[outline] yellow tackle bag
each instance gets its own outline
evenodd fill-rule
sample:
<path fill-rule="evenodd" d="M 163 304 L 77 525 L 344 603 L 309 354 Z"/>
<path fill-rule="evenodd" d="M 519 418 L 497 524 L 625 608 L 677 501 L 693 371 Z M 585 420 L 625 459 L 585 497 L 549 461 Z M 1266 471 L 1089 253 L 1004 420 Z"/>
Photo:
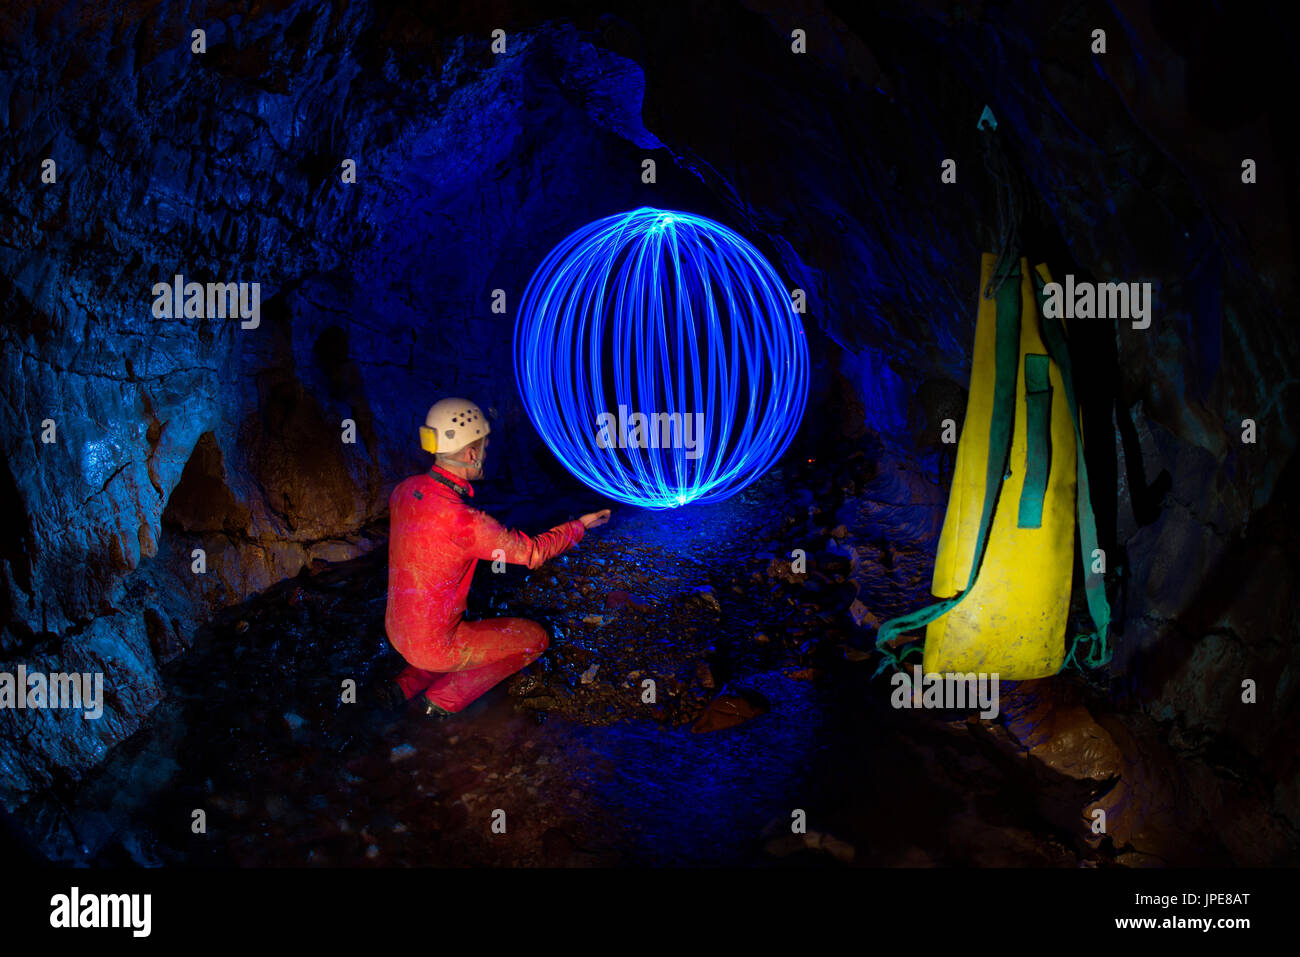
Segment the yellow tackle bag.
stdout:
<path fill-rule="evenodd" d="M 996 674 L 1006 680 L 1026 680 L 1055 674 L 1069 661 L 1096 668 L 1111 658 L 1106 641 L 1109 613 L 1102 576 L 1091 571 L 1097 543 L 1083 454 L 1081 428 L 1063 321 L 1042 316 L 1043 287 L 1052 279 L 1043 264 L 1031 271 L 1025 259 L 1000 265 L 992 254 L 982 256 L 980 294 L 966 416 L 958 444 L 953 483 L 936 556 L 932 592 L 939 602 L 881 625 L 875 644 L 885 657 L 880 669 L 899 665 L 914 646 L 897 655 L 893 649 L 902 634 L 925 626 L 922 672 Z M 1097 632 L 1079 637 L 1067 648 L 1066 633 L 1073 579 L 1076 518 L 1089 611 Z M 997 287 L 991 299 L 984 291 Z"/>

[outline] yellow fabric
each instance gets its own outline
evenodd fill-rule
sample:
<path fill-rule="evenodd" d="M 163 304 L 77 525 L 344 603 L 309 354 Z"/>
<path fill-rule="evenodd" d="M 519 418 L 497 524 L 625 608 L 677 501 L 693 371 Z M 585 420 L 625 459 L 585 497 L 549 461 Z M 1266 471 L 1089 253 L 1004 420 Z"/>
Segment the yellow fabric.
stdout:
<path fill-rule="evenodd" d="M 1072 585 L 1076 492 L 1076 449 L 1074 428 L 1058 366 L 1052 361 L 1048 374 L 1052 390 L 1050 417 L 1051 459 L 1040 528 L 1018 528 L 1018 507 L 1025 476 L 1027 439 L 1024 371 L 1026 354 L 1048 354 L 1041 336 L 1033 284 L 1027 261 L 1020 259 L 1020 277 L 1022 306 L 1014 423 L 1008 475 L 999 492 L 984 559 L 974 587 L 959 605 L 927 626 L 923 665 L 924 672 L 992 672 L 1007 680 L 1025 680 L 1057 674 L 1065 657 L 1065 633 Z M 993 411 L 996 305 L 980 296 L 966 420 L 959 441 L 949 504 L 940 538 L 932 589 L 934 596 L 948 599 L 964 589 L 969 579 L 984 498 L 990 426 Z M 996 257 L 984 254 L 981 265 L 981 292 L 987 286 Z M 1045 265 L 1037 269 L 1046 282 L 1051 281 Z"/>

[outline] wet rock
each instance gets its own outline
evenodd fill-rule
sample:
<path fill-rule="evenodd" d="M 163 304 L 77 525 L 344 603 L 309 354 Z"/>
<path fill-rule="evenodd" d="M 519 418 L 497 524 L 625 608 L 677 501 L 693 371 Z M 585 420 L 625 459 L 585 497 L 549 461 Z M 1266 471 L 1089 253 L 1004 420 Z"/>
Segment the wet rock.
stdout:
<path fill-rule="evenodd" d="M 511 686 L 511 693 L 518 697 L 527 697 L 540 689 L 543 685 L 541 679 L 535 675 L 519 675 L 513 682 Z"/>
<path fill-rule="evenodd" d="M 879 619 L 859 600 L 855 599 L 848 608 L 855 625 L 859 627 L 878 629 L 881 623 Z"/>
<path fill-rule="evenodd" d="M 1125 867 L 1136 868 L 1164 868 L 1168 866 L 1167 862 L 1156 856 L 1135 851 L 1128 851 L 1117 855 L 1115 863 Z"/>
<path fill-rule="evenodd" d="M 722 608 L 712 587 L 707 585 L 695 588 L 687 595 L 686 603 L 721 614 Z"/>
<path fill-rule="evenodd" d="M 605 604 L 607 608 L 612 609 L 625 608 L 641 613 L 651 611 L 651 605 L 626 591 L 618 590 L 613 590 L 607 594 Z"/>
<path fill-rule="evenodd" d="M 405 743 L 391 749 L 389 756 L 389 760 L 394 763 L 403 761 L 413 756 L 417 753 L 417 749 L 408 743 Z"/>
<path fill-rule="evenodd" d="M 1006 728 L 1031 759 L 1053 771 L 1071 778 L 1103 782 L 1119 777 L 1122 765 L 1122 754 L 1111 736 L 1093 717 L 1084 705 L 1070 702 L 1062 696 L 1054 679 L 1017 683 L 1014 687 L 1000 692 L 1000 710 Z"/>
<path fill-rule="evenodd" d="M 518 701 L 519 707 L 539 712 L 555 710 L 560 707 L 560 700 L 556 697 L 545 695 L 535 695 Z"/>
<path fill-rule="evenodd" d="M 699 662 L 696 667 L 696 678 L 703 688 L 712 690 L 715 686 L 714 677 L 709 665 L 705 662 Z"/>
<path fill-rule="evenodd" d="M 842 864 L 852 864 L 856 856 L 856 849 L 850 844 L 831 835 L 816 831 L 808 831 L 801 834 L 788 834 L 769 840 L 764 846 L 765 852 L 777 858 L 785 858 L 800 852 L 809 851 L 827 855 Z"/>
<path fill-rule="evenodd" d="M 794 585 L 802 585 L 806 578 L 806 572 L 794 572 L 793 559 L 775 558 L 770 561 L 766 569 L 766 575 L 770 579 Z"/>
<path fill-rule="evenodd" d="M 727 729 L 741 724 L 766 712 L 765 707 L 740 695 L 725 694 L 719 696 L 712 701 L 692 726 L 692 731 L 696 733 L 705 733 Z"/>
<path fill-rule="evenodd" d="M 10 788 L 19 793 L 39 791 L 69 776 L 73 781 L 107 754 L 110 747 L 135 732 L 150 709 L 162 699 L 161 675 L 154 659 L 143 618 L 107 615 L 92 620 L 85 629 L 58 646 L 0 665 L 0 670 L 13 675 L 20 662 L 30 674 L 65 671 L 103 675 L 102 716 L 88 721 L 84 710 L 45 708 L 0 708 L 0 800 Z"/>
<path fill-rule="evenodd" d="M 308 723 L 302 717 L 291 712 L 286 712 L 283 716 L 284 721 L 289 728 L 291 733 L 295 734 L 305 727 Z"/>
<path fill-rule="evenodd" d="M 810 681 L 816 681 L 822 674 L 822 670 L 815 668 L 803 668 L 799 669 L 794 669 L 784 672 L 786 676 L 795 680 Z"/>
<path fill-rule="evenodd" d="M 907 463 L 892 460 L 883 463 L 880 471 L 856 497 L 846 500 L 837 512 L 837 520 L 846 527 L 848 540 L 856 542 L 878 535 L 881 528 L 890 528 L 896 536 L 910 541 L 929 542 L 936 540 L 947 504 L 947 491 Z"/>

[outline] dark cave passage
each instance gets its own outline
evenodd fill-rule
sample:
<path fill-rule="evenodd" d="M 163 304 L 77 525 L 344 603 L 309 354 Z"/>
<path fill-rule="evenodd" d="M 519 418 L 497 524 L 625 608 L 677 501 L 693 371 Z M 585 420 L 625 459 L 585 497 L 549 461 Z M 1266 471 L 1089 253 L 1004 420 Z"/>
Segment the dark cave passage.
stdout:
<path fill-rule="evenodd" d="M 207 432 L 200 436 L 169 499 L 161 519 L 164 528 L 189 533 L 220 532 L 235 534 L 247 529 L 250 516 L 247 508 L 242 507 L 227 484 L 223 457 L 212 432 Z"/>

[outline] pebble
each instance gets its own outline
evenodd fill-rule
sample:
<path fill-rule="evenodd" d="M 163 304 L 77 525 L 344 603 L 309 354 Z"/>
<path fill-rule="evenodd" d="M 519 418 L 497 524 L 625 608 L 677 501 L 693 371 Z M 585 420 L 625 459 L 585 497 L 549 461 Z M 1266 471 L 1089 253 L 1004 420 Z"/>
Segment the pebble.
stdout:
<path fill-rule="evenodd" d="M 390 761 L 395 763 L 406 759 L 412 756 L 416 753 L 417 749 L 409 744 L 403 744 L 390 750 Z"/>
<path fill-rule="evenodd" d="M 856 625 L 863 627 L 879 628 L 881 623 L 877 617 L 868 609 L 866 605 L 859 600 L 855 599 L 850 606 L 849 610 L 850 614 Z"/>

